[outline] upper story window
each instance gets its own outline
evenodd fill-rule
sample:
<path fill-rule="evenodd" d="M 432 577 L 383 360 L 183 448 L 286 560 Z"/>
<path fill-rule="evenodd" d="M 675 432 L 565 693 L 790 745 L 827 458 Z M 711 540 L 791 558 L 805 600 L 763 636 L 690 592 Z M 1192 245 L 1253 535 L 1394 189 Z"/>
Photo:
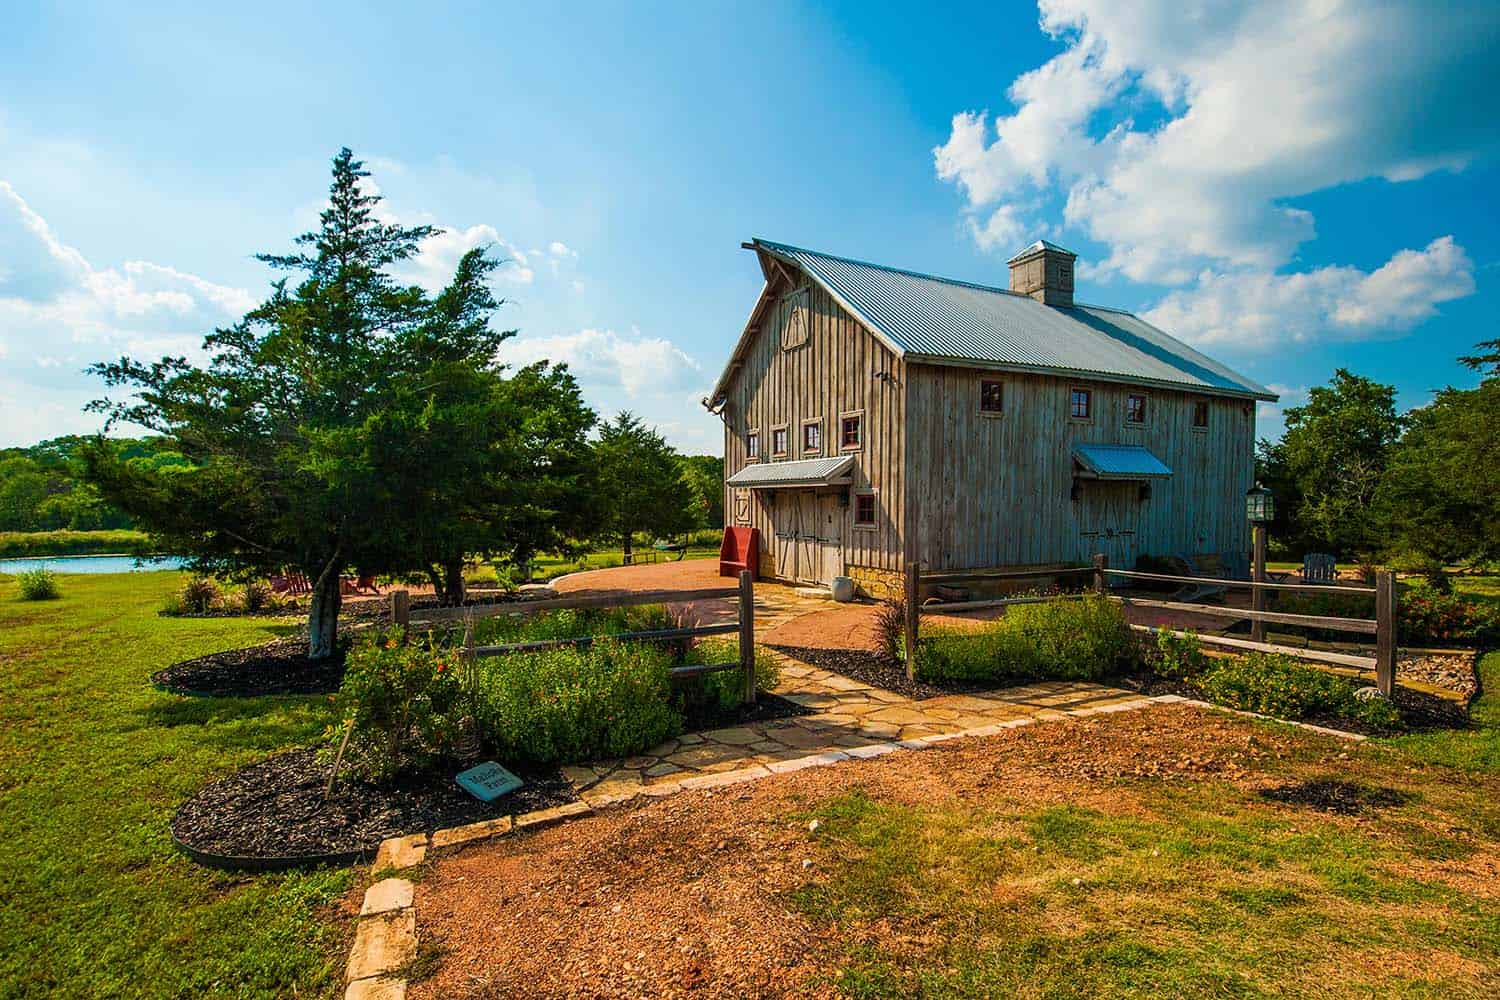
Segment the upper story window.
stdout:
<path fill-rule="evenodd" d="M 840 448 L 851 449 L 862 446 L 862 414 L 846 414 L 840 418 Z"/>
<path fill-rule="evenodd" d="M 1070 416 L 1075 419 L 1087 420 L 1092 418 L 1092 394 L 1091 390 L 1079 388 L 1073 388 L 1070 394 Z"/>
<path fill-rule="evenodd" d="M 874 527 L 876 523 L 876 496 L 872 493 L 859 493 L 854 498 L 854 522 L 856 526 L 865 527 Z"/>
<path fill-rule="evenodd" d="M 1196 429 L 1207 429 L 1209 422 L 1209 403 L 1205 400 L 1199 400 L 1194 402 L 1192 416 L 1192 427 Z"/>
<path fill-rule="evenodd" d="M 1147 401 L 1146 396 L 1139 394 L 1128 394 L 1125 417 L 1126 423 L 1137 424 L 1142 424 L 1146 423 Z"/>
<path fill-rule="evenodd" d="M 821 452 L 822 448 L 821 431 L 822 427 L 821 420 L 806 421 L 802 426 L 802 449 L 803 453 Z"/>
<path fill-rule="evenodd" d="M 982 414 L 999 414 L 1003 412 L 1003 383 L 999 380 L 984 379 L 980 381 L 979 410 Z"/>
<path fill-rule="evenodd" d="M 789 445 L 789 435 L 788 428 L 784 427 L 780 427 L 772 429 L 772 454 L 778 456 L 783 456 L 787 454 Z"/>
<path fill-rule="evenodd" d="M 760 456 L 760 435 L 758 431 L 750 431 L 747 436 L 747 457 L 751 459 L 758 459 Z"/>

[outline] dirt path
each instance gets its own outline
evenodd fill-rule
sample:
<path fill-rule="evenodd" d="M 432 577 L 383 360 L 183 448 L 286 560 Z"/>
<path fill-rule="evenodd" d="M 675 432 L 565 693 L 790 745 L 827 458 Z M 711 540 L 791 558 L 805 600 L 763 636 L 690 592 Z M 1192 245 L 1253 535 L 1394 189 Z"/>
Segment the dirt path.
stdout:
<path fill-rule="evenodd" d="M 1397 849 L 1405 826 L 1375 827 L 1373 816 L 1347 818 L 1266 800 L 1256 794 L 1291 777 L 1335 771 L 1403 785 L 1421 780 L 1383 760 L 1381 751 L 1187 708 L 1163 706 L 1118 716 L 1042 724 L 985 738 L 957 740 L 932 749 L 798 772 L 719 790 L 700 790 L 612 809 L 568 825 L 476 846 L 436 860 L 416 889 L 420 936 L 438 958 L 436 974 L 412 986 L 411 997 L 820 997 L 837 995 L 840 978 L 862 955 L 885 956 L 943 975 L 947 942 L 922 928 L 944 911 L 903 923 L 912 901 L 875 895 L 852 923 L 818 915 L 871 872 L 841 855 L 847 850 L 881 850 L 879 838 L 902 837 L 901 828 L 865 827 L 868 808 L 886 824 L 908 815 L 1018 816 L 1023 836 L 1067 836 L 1063 855 L 1016 854 L 1023 864 L 1053 866 L 1036 877 L 1022 870 L 947 906 L 1038 906 L 1035 929 L 1069 935 L 1078 920 L 1110 926 L 1116 907 L 1145 905 L 1140 894 L 1156 892 L 1163 928 L 1194 912 L 1184 895 L 1205 879 L 1241 880 L 1238 857 L 1217 868 L 1199 855 L 1189 882 L 1166 857 L 1157 862 L 1150 844 L 1170 842 L 1183 811 L 1199 810 L 1221 822 L 1257 824 L 1256 841 L 1291 823 L 1291 836 L 1379 838 L 1383 853 Z M 1131 855 L 1162 868 L 1161 888 L 1103 895 L 1094 910 L 1065 877 L 1119 861 L 1119 846 L 1094 854 L 1071 828 L 1026 827 L 1024 817 L 1097 817 L 1135 831 Z M 1455 886 L 1496 900 L 1497 855 L 1494 840 L 1467 834 L 1463 861 L 1410 863 L 1439 892 Z M 1431 953 L 1431 975 L 1481 975 L 1458 948 Z M 1448 789 L 1442 790 L 1433 830 L 1454 821 Z M 994 819 L 994 834 L 998 848 L 1016 835 L 1014 821 Z M 913 863 L 946 871 L 941 860 L 913 847 Z M 1336 964 L 1349 958 L 1331 946 L 1310 960 Z M 830 835 L 854 838 L 833 843 L 808 827 L 819 814 Z M 1274 975 L 1334 975 L 1294 964 Z M 1218 947 L 1231 952 L 1249 939 L 1237 932 Z M 1423 813 L 1401 814 L 1400 823 L 1425 822 Z M 940 818 L 930 830 L 963 830 Z M 1322 897 L 1304 886 L 1308 904 Z"/>

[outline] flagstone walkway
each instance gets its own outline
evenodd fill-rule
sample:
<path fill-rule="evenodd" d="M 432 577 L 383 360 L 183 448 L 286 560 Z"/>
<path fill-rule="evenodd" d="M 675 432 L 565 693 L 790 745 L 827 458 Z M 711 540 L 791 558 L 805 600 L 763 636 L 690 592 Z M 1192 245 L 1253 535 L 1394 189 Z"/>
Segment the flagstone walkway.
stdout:
<path fill-rule="evenodd" d="M 662 795 L 693 787 L 710 787 L 721 773 L 733 771 L 742 778 L 748 769 L 763 768 L 767 774 L 808 765 L 827 752 L 857 757 L 888 751 L 897 741 L 915 741 L 938 736 L 979 735 L 1012 725 L 1142 701 L 1135 692 L 1084 682 L 1046 682 L 988 692 L 940 696 L 919 701 L 818 668 L 783 654 L 777 654 L 783 678 L 774 693 L 813 710 L 813 714 L 752 723 L 680 736 L 636 757 L 562 769 L 582 800 L 597 807 L 642 795 Z"/>

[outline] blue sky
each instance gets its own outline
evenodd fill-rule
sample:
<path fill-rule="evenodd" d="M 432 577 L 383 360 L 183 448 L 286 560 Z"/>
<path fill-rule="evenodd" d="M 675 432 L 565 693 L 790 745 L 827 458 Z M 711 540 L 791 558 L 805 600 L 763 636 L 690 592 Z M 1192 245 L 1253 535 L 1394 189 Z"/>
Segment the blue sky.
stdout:
<path fill-rule="evenodd" d="M 1500 211 L 1496 209 L 1500 18 L 1496 5 L 1224 4 L 1140 3 L 1126 15 L 1104 0 L 1050 0 L 1042 4 L 952 6 L 914 18 L 909 5 L 843 4 L 461 5 L 168 5 L 9 4 L 0 38 L 0 446 L 98 426 L 80 407 L 99 390 L 79 369 L 97 358 L 185 351 L 264 294 L 269 276 L 251 255 L 281 249 L 316 220 L 331 155 L 343 144 L 367 160 L 393 217 L 444 226 L 409 276 L 434 284 L 468 246 L 489 242 L 512 261 L 496 283 L 509 302 L 498 322 L 520 329 L 509 356 L 569 360 L 599 410 L 636 409 L 685 450 L 718 452 L 718 423 L 696 404 L 717 376 L 760 287 L 760 272 L 740 241 L 755 235 L 923 271 L 1004 285 L 1008 255 L 1042 235 L 1081 254 L 1079 299 L 1131 308 L 1296 401 L 1340 365 L 1398 386 L 1403 406 L 1421 405 L 1434 387 L 1475 381 L 1454 357 L 1496 330 Z M 1264 408 L 1261 433 L 1279 431 L 1276 407 Z"/>

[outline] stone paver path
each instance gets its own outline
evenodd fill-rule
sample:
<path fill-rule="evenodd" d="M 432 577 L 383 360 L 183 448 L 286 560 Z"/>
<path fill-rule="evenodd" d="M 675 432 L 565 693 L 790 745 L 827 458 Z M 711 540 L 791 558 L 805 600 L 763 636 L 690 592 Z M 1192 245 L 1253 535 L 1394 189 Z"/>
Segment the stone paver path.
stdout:
<path fill-rule="evenodd" d="M 1071 711 L 1139 701 L 1139 694 L 1098 684 L 1075 682 L 1047 682 L 987 692 L 947 695 L 918 701 L 817 667 L 778 653 L 783 679 L 774 692 L 813 711 L 808 715 L 745 724 L 680 736 L 636 757 L 562 769 L 583 800 L 597 807 L 641 795 L 669 794 L 683 788 L 711 786 L 713 774 L 763 766 L 776 771 L 777 765 L 823 752 L 873 746 L 943 734 L 961 735 L 1016 720 L 1058 718 Z"/>

